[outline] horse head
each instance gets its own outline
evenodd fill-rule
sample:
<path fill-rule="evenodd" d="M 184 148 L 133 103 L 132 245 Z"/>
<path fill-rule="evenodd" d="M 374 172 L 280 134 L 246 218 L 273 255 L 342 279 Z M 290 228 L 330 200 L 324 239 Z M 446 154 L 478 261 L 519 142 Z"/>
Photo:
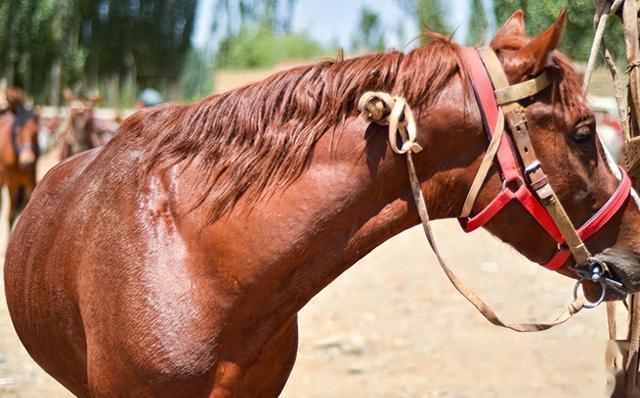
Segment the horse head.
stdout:
<path fill-rule="evenodd" d="M 522 11 L 516 11 L 496 34 L 488 49 L 509 86 L 537 87 L 533 90 L 501 103 L 512 104 L 512 118 L 504 112 L 511 134 L 507 144 L 502 144 L 469 212 L 461 220 L 464 226 L 476 219 L 483 219 L 477 223 L 533 261 L 571 277 L 580 277 L 575 252 L 585 247 L 572 247 L 552 211 L 546 212 L 540 203 L 547 205 L 541 196 L 556 194 L 548 202 L 559 201 L 589 253 L 589 260 L 605 266 L 612 277 L 624 285 L 624 290 L 608 292 L 608 299 L 624 297 L 624 293 L 640 291 L 640 212 L 629 192 L 630 182 L 608 157 L 596 134 L 596 119 L 588 106 L 578 75 L 567 58 L 556 50 L 566 17 L 566 11 L 561 12 L 557 19 L 548 29 L 531 39 L 527 38 Z M 490 123 L 484 128 L 479 126 L 488 120 L 481 105 L 484 94 L 476 87 L 476 95 L 468 97 L 467 115 L 476 127 L 477 135 L 466 135 L 466 142 L 442 143 L 461 158 L 472 159 L 456 178 L 465 186 L 453 188 L 451 192 L 468 192 L 485 154 L 488 130 L 492 128 Z M 418 127 L 445 126 L 439 118 L 422 112 L 417 119 Z M 514 162 L 515 178 L 509 178 L 509 171 L 500 158 L 500 151 L 505 151 Z M 585 293 L 590 300 L 599 297 L 601 290 L 597 284 L 585 282 Z M 418 142 L 425 148 L 430 145 L 429 138 L 418 135 Z M 499 91 L 496 87 L 488 92 L 500 104 Z M 484 66 L 490 75 L 490 61 L 483 57 Z M 462 203 L 455 202 L 453 213 L 460 211 Z M 519 138 L 523 127 L 528 139 Z M 473 148 L 483 148 L 480 154 Z"/>
<path fill-rule="evenodd" d="M 37 117 L 32 111 L 25 109 L 25 98 L 22 90 L 14 87 L 10 87 L 5 92 L 8 108 L 15 116 L 13 141 L 18 161 L 18 165 L 22 168 L 28 168 L 33 166 L 37 159 L 37 142 L 38 126 Z"/>
<path fill-rule="evenodd" d="M 79 150 L 90 149 L 90 135 L 94 128 L 93 124 L 94 110 L 95 106 L 100 102 L 101 97 L 98 94 L 91 97 L 87 97 L 83 95 L 75 95 L 72 91 L 67 89 L 64 93 L 65 101 L 69 109 L 69 114 L 68 125 L 70 130 L 67 139 L 79 146 L 88 146 Z"/>

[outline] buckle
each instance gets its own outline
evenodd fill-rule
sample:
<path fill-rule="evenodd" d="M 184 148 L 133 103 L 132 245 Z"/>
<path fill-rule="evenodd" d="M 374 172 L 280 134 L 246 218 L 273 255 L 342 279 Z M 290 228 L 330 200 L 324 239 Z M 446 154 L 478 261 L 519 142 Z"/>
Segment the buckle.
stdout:
<path fill-rule="evenodd" d="M 530 179 L 529 175 L 541 169 L 542 166 L 538 159 L 532 162 L 532 163 L 525 167 L 524 172 L 524 173 L 527 178 L 532 183 Z"/>

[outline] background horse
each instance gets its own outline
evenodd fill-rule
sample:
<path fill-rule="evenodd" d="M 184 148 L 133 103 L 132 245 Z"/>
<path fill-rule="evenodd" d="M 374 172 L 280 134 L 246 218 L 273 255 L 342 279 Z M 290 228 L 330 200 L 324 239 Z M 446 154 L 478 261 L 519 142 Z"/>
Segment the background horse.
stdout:
<path fill-rule="evenodd" d="M 9 214 L 8 218 L 10 227 L 12 227 L 18 214 L 24 207 L 29 200 L 36 184 L 36 162 L 39 154 L 37 141 L 38 125 L 37 116 L 24 106 L 24 96 L 21 90 L 9 87 L 6 92 L 7 108 L 0 124 L 0 181 L 8 188 L 9 198 Z"/>
<path fill-rule="evenodd" d="M 97 125 L 94 115 L 94 109 L 96 105 L 100 100 L 100 96 L 87 97 L 83 95 L 75 95 L 69 90 L 65 90 L 64 95 L 69 111 L 67 120 L 64 123 L 59 134 L 61 138 L 60 155 L 61 160 L 76 154 L 102 145 L 111 138 L 108 134 L 101 132 Z"/>
<path fill-rule="evenodd" d="M 385 129 L 360 119 L 356 104 L 363 92 L 383 90 L 405 97 L 414 110 L 419 129 L 417 141 L 425 149 L 415 156 L 418 176 L 433 218 L 457 217 L 487 147 L 483 122 L 461 60 L 459 47 L 437 36 L 431 42 L 407 54 L 392 52 L 297 68 L 252 85 L 189 105 L 170 105 L 138 113 L 127 119 L 110 144 L 88 151 L 55 167 L 42 181 L 12 236 L 5 262 L 6 299 L 17 333 L 36 362 L 78 396 L 192 397 L 276 397 L 282 389 L 295 360 L 297 345 L 297 311 L 325 286 L 380 243 L 419 222 L 412 202 L 405 161 L 390 150 Z M 581 224 L 605 203 L 617 186 L 595 135 L 595 120 L 581 91 L 579 79 L 566 58 L 554 51 L 564 22 L 564 12 L 550 28 L 532 40 L 526 39 L 522 15 L 516 12 L 491 42 L 512 84 L 548 71 L 552 85 L 528 100 L 527 117 L 534 146 L 554 188 L 575 224 Z M 611 223 L 587 242 L 591 251 L 605 255 L 611 269 L 622 279 L 628 291 L 639 291 L 640 213 L 628 200 Z M 531 260 L 544 264 L 558 248 L 554 240 L 518 205 L 509 205 L 485 227 Z M 474 213 L 486 206 L 503 188 L 495 167 L 479 194 Z M 566 263 L 560 272 L 575 276 Z"/>

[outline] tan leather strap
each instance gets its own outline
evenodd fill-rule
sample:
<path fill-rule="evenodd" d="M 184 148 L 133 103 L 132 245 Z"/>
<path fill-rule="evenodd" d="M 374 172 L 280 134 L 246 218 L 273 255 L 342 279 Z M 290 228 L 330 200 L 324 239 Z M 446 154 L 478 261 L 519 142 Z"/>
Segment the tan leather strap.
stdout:
<path fill-rule="evenodd" d="M 518 101 L 537 94 L 548 86 L 550 82 L 546 73 L 547 72 L 543 72 L 537 77 L 514 85 L 510 85 L 501 65 L 494 51 L 489 47 L 481 47 L 477 49 L 489 73 L 494 86 L 496 101 L 498 105 L 504 105 Z"/>
<path fill-rule="evenodd" d="M 501 142 L 504 130 L 504 116 L 501 109 L 498 114 L 498 119 L 490 142 L 484 157 L 471 185 L 461 211 L 460 217 L 467 217 L 472 213 L 473 206 L 482 187 L 489 171 L 492 165 Z"/>
<path fill-rule="evenodd" d="M 547 210 L 562 234 L 576 264 L 584 264 L 591 258 L 591 254 L 583 243 L 574 226 L 550 185 L 547 177 L 536 155 L 531 142 L 523 107 L 516 102 L 510 102 L 501 106 L 517 149 L 525 168 L 524 173 L 526 178 Z M 515 87 L 509 84 L 501 64 L 495 53 L 490 48 L 484 47 L 478 50 L 496 91 L 501 90 L 506 93 L 508 89 Z M 536 94 L 530 91 L 526 93 L 524 89 L 511 94 L 513 99 L 522 94 L 526 97 Z M 537 85 L 532 84 L 525 86 L 531 89 Z"/>
<path fill-rule="evenodd" d="M 536 94 L 541 91 L 550 84 L 547 74 L 543 72 L 535 78 L 500 89 L 495 90 L 496 101 L 498 105 L 503 105 L 521 100 Z"/>
<path fill-rule="evenodd" d="M 636 1 L 625 1 L 623 5 L 623 19 L 627 57 L 629 65 L 628 101 L 630 112 L 630 134 L 629 138 L 637 136 L 640 129 L 638 125 L 640 118 L 640 68 L 632 67 L 640 57 L 639 33 L 638 24 L 638 5 Z M 631 306 L 629 312 L 629 328 L 630 332 L 628 338 L 629 343 L 627 360 L 625 364 L 626 382 L 626 388 L 627 396 L 636 396 L 640 395 L 638 384 L 640 345 L 640 293 L 635 293 L 630 297 Z M 634 159 L 629 159 L 630 167 L 637 163 L 638 157 Z"/>
<path fill-rule="evenodd" d="M 411 189 L 427 240 L 441 267 L 456 290 L 460 293 L 492 324 L 519 332 L 531 332 L 545 330 L 565 322 L 583 308 L 583 301 L 579 299 L 574 300 L 563 313 L 550 323 L 505 323 L 497 315 L 482 299 L 469 289 L 463 283 L 446 264 L 437 246 L 431 229 L 429 216 L 419 180 L 416 173 L 413 161 L 413 155 L 416 151 L 412 149 L 422 148 L 410 140 L 403 142 L 402 147 L 409 149 L 405 152 Z M 377 93 L 364 93 L 359 103 L 359 108 L 367 121 L 390 126 L 389 136 L 395 137 L 399 134 L 402 140 L 407 139 L 408 135 L 397 131 L 391 131 L 392 126 L 400 125 L 391 118 L 401 119 L 403 115 L 375 112 L 376 109 L 392 109 L 401 98 L 387 95 L 381 96 Z M 415 120 L 404 115 L 404 119 L 409 121 L 409 124 L 414 124 L 412 128 L 415 132 Z M 410 109 L 402 99 L 403 109 Z M 384 107 L 379 105 L 380 101 L 385 102 Z"/>
<path fill-rule="evenodd" d="M 416 126 L 413 114 L 403 98 L 395 96 L 382 92 L 367 92 L 360 98 L 358 106 L 360 110 L 364 113 L 367 120 L 379 120 L 389 127 L 389 143 L 394 153 L 403 154 L 410 151 L 416 153 L 421 151 L 422 147 L 415 142 L 416 136 Z M 402 141 L 398 147 L 398 139 Z"/>

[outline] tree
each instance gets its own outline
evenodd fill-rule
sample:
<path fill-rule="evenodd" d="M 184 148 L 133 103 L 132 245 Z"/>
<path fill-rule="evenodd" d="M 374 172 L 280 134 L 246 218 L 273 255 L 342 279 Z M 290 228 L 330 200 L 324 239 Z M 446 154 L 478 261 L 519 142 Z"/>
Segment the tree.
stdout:
<path fill-rule="evenodd" d="M 520 9 L 524 11 L 527 30 L 530 35 L 535 35 L 550 26 L 563 8 L 567 7 L 569 11 L 563 35 L 559 48 L 575 61 L 585 62 L 588 57 L 593 38 L 593 17 L 595 10 L 592 0 L 566 0 L 562 1 L 542 0 L 531 1 L 525 0 L 495 0 L 495 11 L 499 24 L 504 22 L 515 10 Z M 605 34 L 605 41 L 616 59 L 622 59 L 625 50 L 621 24 L 611 19 Z"/>
<path fill-rule="evenodd" d="M 213 84 L 214 70 L 211 58 L 207 56 L 207 52 L 203 49 L 194 48 L 190 49 L 185 61 L 181 79 L 183 98 L 187 100 L 195 100 L 210 95 L 213 90 Z"/>
<path fill-rule="evenodd" d="M 197 0 L 170 1 L 156 0 L 5 0 L 0 3 L 0 73 L 7 77 L 8 83 L 20 85 L 35 96 L 37 100 L 44 100 L 52 86 L 58 93 L 62 86 L 73 86 L 88 76 L 88 83 L 94 85 L 106 79 L 128 75 L 137 84 L 167 84 L 179 78 L 183 61 L 189 48 Z"/>
<path fill-rule="evenodd" d="M 215 60 L 216 67 L 225 68 L 257 68 L 270 67 L 282 61 L 289 59 L 307 59 L 321 55 L 325 52 L 320 45 L 304 34 L 294 34 L 289 32 L 291 25 L 291 18 L 296 0 L 267 0 L 263 1 L 255 0 L 219 0 L 216 6 L 216 15 L 214 19 L 213 31 L 223 36 L 219 43 Z M 278 11 L 280 6 L 284 6 L 286 10 L 285 16 L 281 17 Z"/>
<path fill-rule="evenodd" d="M 450 32 L 450 27 L 446 24 L 442 7 L 440 0 L 397 0 L 399 5 L 403 8 L 408 15 L 415 15 L 418 26 L 421 30 L 426 30 L 441 33 L 446 33 Z"/>
<path fill-rule="evenodd" d="M 362 50 L 379 51 L 384 50 L 385 46 L 383 28 L 378 14 L 364 7 L 361 11 L 360 21 L 359 21 L 357 30 L 352 39 L 352 50 L 355 51 Z"/>
<path fill-rule="evenodd" d="M 170 2 L 158 0 L 112 0 L 102 1 L 85 10 L 82 32 L 80 38 L 82 44 L 88 51 L 85 72 L 93 79 L 102 79 L 116 75 L 125 76 L 131 73 L 140 85 L 156 85 L 175 80 L 179 77 L 185 55 L 190 47 L 190 38 L 192 33 L 197 0 L 186 0 L 178 2 Z"/>
<path fill-rule="evenodd" d="M 486 38 L 488 23 L 484 8 L 481 0 L 472 0 L 471 7 L 471 16 L 469 19 L 469 24 L 467 40 L 467 45 L 475 46 L 484 44 Z"/>

